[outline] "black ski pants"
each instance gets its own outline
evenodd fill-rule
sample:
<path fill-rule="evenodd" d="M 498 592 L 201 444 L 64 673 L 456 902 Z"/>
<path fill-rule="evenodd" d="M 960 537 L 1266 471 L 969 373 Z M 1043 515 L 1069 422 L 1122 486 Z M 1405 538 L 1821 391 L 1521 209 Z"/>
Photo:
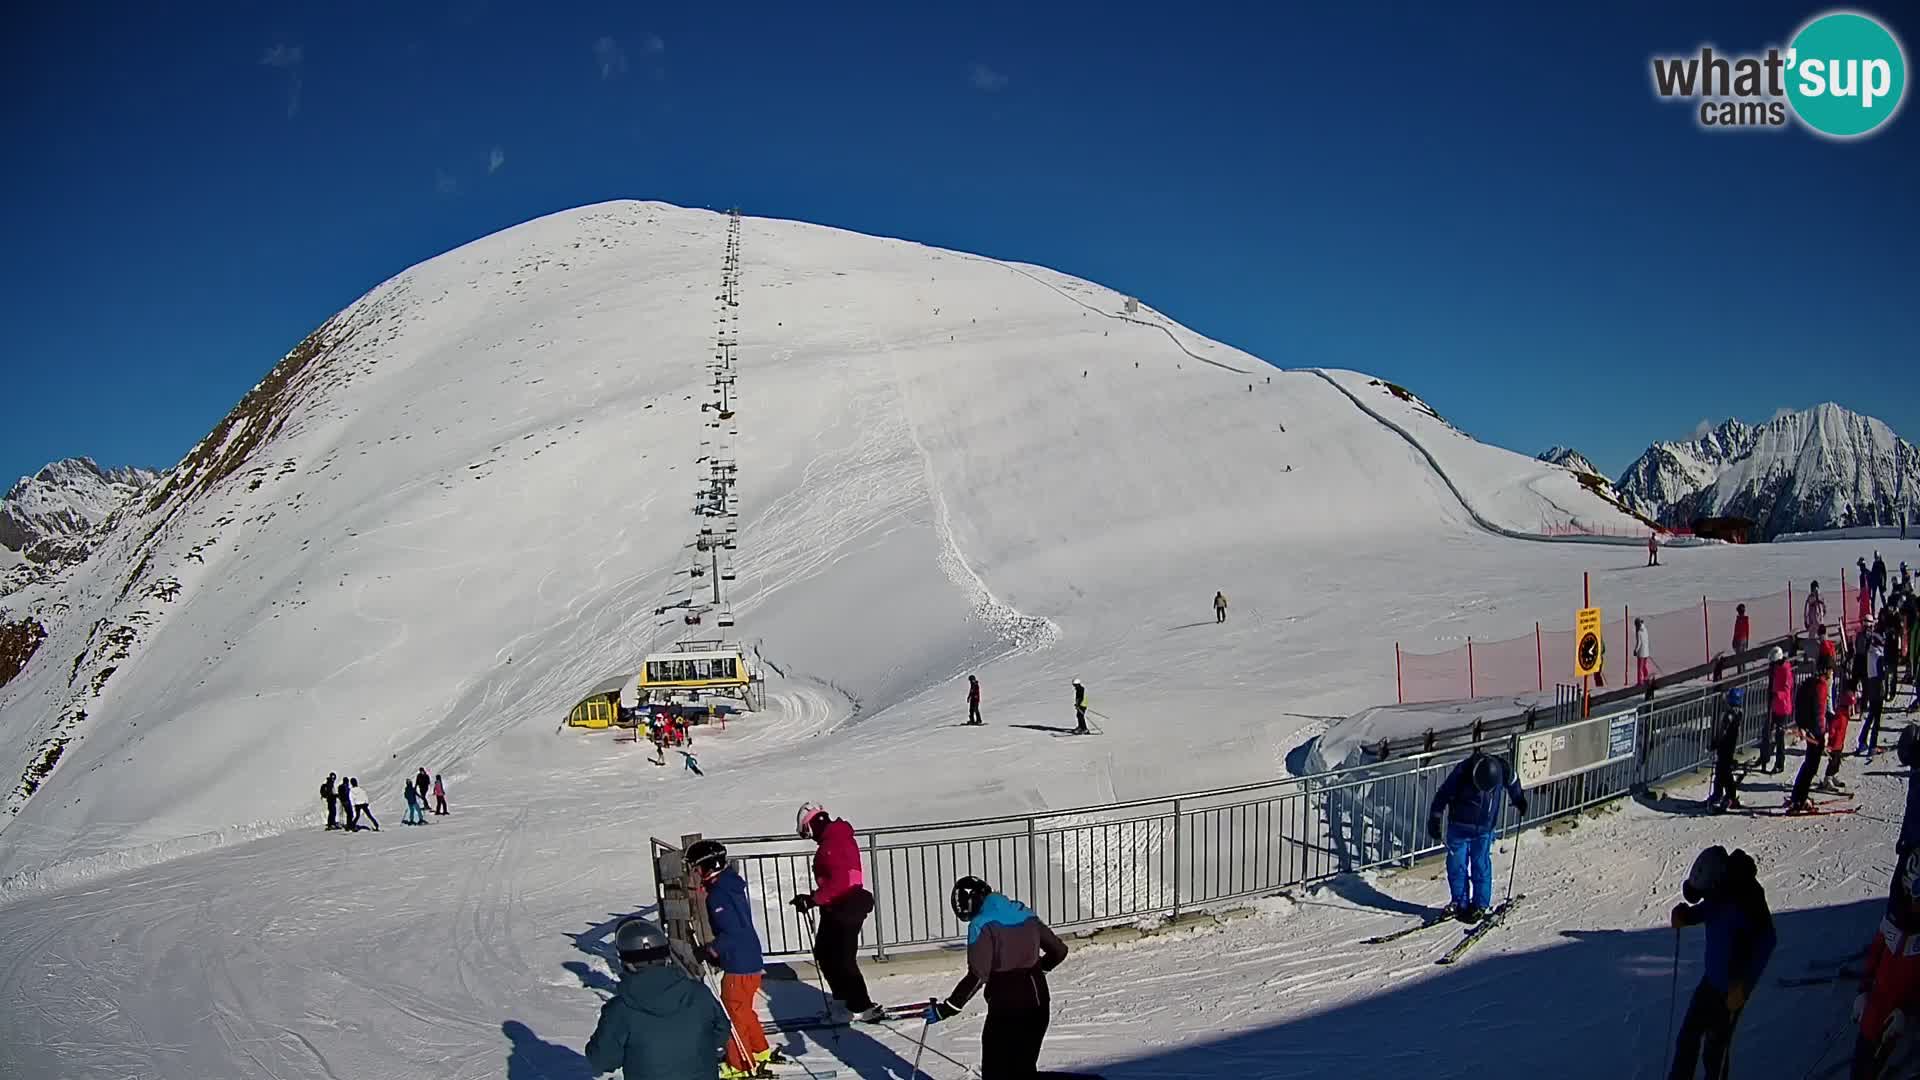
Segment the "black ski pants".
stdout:
<path fill-rule="evenodd" d="M 1730 803 L 1737 800 L 1737 787 L 1734 771 L 1734 737 L 1728 736 L 1716 750 L 1716 761 L 1712 789 L 1708 802 L 1712 804 Z"/>
<path fill-rule="evenodd" d="M 1870 751 L 1877 750 L 1882 720 L 1884 701 L 1883 678 L 1871 678 L 1866 681 L 1865 698 L 1867 705 L 1867 714 L 1863 723 L 1859 745 Z"/>
<path fill-rule="evenodd" d="M 815 962 L 833 997 L 842 1002 L 852 1012 L 862 1012 L 873 1006 L 864 977 L 859 968 L 857 956 L 860 934 L 865 919 L 873 910 L 874 898 L 865 888 L 857 888 L 819 910 L 819 923 L 813 950 Z"/>
<path fill-rule="evenodd" d="M 981 1080 L 1031 1080 L 1036 1075 L 1037 1060 L 1049 1021 L 1048 1008 L 1044 1005 L 1036 1007 L 994 1007 L 990 1003 L 982 1034 Z"/>
<path fill-rule="evenodd" d="M 359 830 L 358 818 L 349 800 L 342 799 L 340 803 L 344 829 L 355 831 Z"/>
<path fill-rule="evenodd" d="M 969 723 L 978 724 L 982 723 L 980 708 L 978 702 L 969 702 Z"/>
<path fill-rule="evenodd" d="M 337 818 L 337 803 L 334 797 L 330 794 L 324 799 L 328 813 L 326 829 L 330 830 L 337 829 L 339 825 Z"/>
<path fill-rule="evenodd" d="M 1763 730 L 1760 745 L 1759 757 L 1754 766 L 1755 771 L 1769 771 L 1769 757 L 1772 761 L 1771 770 L 1777 771 L 1784 768 L 1785 747 L 1785 733 L 1789 718 L 1782 715 L 1770 715 L 1766 726 Z"/>
<path fill-rule="evenodd" d="M 1723 1080 L 1729 1075 L 1731 1038 L 1739 1014 L 1729 1014 L 1724 993 L 1702 980 L 1691 999 L 1678 1036 L 1669 1080 L 1696 1080 L 1698 1065 L 1704 1062 L 1706 1080 Z"/>
<path fill-rule="evenodd" d="M 1791 795 L 1790 806 L 1798 806 L 1808 801 L 1811 785 L 1818 773 L 1821 765 L 1824 751 L 1824 739 L 1809 742 L 1803 762 L 1796 776 Z"/>

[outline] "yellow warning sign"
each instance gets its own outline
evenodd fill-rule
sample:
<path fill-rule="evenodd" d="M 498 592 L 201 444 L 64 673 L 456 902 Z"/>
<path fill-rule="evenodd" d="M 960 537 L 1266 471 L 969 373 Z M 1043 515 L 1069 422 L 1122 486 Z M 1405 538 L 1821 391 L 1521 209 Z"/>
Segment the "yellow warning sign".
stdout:
<path fill-rule="evenodd" d="M 1575 636 L 1576 646 L 1576 674 L 1583 677 L 1592 676 L 1601 672 L 1604 657 L 1601 642 L 1603 630 L 1602 614 L 1600 608 L 1587 608 L 1577 611 Z"/>

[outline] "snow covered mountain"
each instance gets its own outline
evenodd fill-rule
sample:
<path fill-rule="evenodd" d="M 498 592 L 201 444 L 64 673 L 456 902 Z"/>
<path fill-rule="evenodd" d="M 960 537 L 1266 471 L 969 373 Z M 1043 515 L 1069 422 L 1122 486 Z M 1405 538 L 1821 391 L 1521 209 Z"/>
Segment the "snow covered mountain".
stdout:
<path fill-rule="evenodd" d="M 1827 403 L 1753 427 L 1733 419 L 1694 441 L 1656 443 L 1623 474 L 1618 487 L 1638 509 L 1665 524 L 1681 525 L 1700 517 L 1740 518 L 1755 522 L 1757 538 L 1766 539 L 1785 533 L 1870 525 L 1890 525 L 1920 517 L 1920 452 L 1876 419 Z"/>
<path fill-rule="evenodd" d="M 1555 446 L 1538 455 L 1538 460 L 1565 467 L 1580 474 L 1591 475 L 1603 475 L 1586 456 L 1576 450 L 1562 446 Z"/>
<path fill-rule="evenodd" d="M 103 469 L 88 457 L 77 457 L 50 463 L 33 476 L 21 478 L 0 501 L 0 547 L 32 555 L 36 546 L 44 541 L 69 541 L 100 524 L 118 507 L 160 480 L 159 472 L 136 467 Z"/>
<path fill-rule="evenodd" d="M 775 685 L 772 712 L 862 736 L 921 724 L 954 674 L 980 667 L 1000 702 L 1051 700 L 1073 671 L 1141 704 L 1195 712 L 1194 688 L 1139 663 L 1141 623 L 1225 586 L 1254 612 L 1349 607 L 1336 582 L 1304 579 L 1288 566 L 1448 534 L 1461 559 L 1483 550 L 1489 527 L 1516 534 L 1573 523 L 1632 524 L 1561 469 L 1472 441 L 1429 417 L 1407 392 L 1350 372 L 1278 371 L 1103 288 L 1050 271 L 794 222 L 747 219 L 737 306 L 723 297 L 728 217 L 651 203 L 614 203 L 557 214 L 475 242 L 395 276 L 313 331 L 68 574 L 0 599 L 0 625 L 33 626 L 34 657 L 0 692 L 0 763 L 14 783 L 0 874 L 286 828 L 304 818 L 319 764 L 355 769 L 371 786 L 424 761 L 469 763 L 509 748 L 508 774 L 540 754 L 580 754 L 551 731 L 578 694 L 677 638 L 715 635 L 658 608 L 689 597 L 694 493 L 724 432 L 706 409 L 719 341 L 737 349 L 739 573 L 728 601 L 739 635 L 791 677 Z M 1361 689 L 1343 663 L 1307 644 L 1216 664 L 1224 687 L 1245 679 L 1288 688 L 1290 708 L 1324 694 L 1391 694 L 1390 667 Z M 919 805 L 957 813 L 986 805 L 974 780 L 933 768 L 909 786 Z M 1053 770 L 1042 752 L 1018 802 L 1091 797 L 1113 781 Z M 1227 753 L 1186 777 L 1245 776 L 1249 757 Z M 1198 709 L 1194 738 L 1235 710 Z M 1323 644 L 1344 656 L 1359 629 Z"/>

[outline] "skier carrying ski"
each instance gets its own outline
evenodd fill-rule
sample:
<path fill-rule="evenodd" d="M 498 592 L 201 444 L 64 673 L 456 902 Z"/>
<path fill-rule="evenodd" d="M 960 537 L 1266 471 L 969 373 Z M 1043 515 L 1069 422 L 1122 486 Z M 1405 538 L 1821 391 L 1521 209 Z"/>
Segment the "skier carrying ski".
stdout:
<path fill-rule="evenodd" d="M 1793 712 L 1794 675 L 1791 664 L 1783 649 L 1776 646 L 1770 651 L 1769 694 L 1769 715 L 1768 726 L 1762 734 L 1759 756 L 1753 766 L 1753 770 L 1776 774 L 1784 772 L 1785 736 L 1788 721 Z"/>
<path fill-rule="evenodd" d="M 623 1070 L 624 1080 L 713 1080 L 719 1075 L 719 1049 L 729 1041 L 730 1028 L 725 1014 L 706 986 L 685 974 L 672 962 L 668 939 L 655 924 L 635 917 L 621 923 L 614 934 L 620 962 L 618 990 L 603 1005 L 596 1028 L 584 1049 L 587 1062 L 595 1074 Z"/>
<path fill-rule="evenodd" d="M 1886 911 L 1869 946 L 1852 1014 L 1858 1029 L 1850 1076 L 1854 1080 L 1878 1080 L 1920 1006 L 1920 896 L 1920 850 L 1906 852 L 1897 865 Z"/>
<path fill-rule="evenodd" d="M 776 1052 L 769 1047 L 754 1005 L 765 973 L 762 944 L 751 920 L 751 905 L 745 881 L 731 865 L 725 846 L 715 840 L 703 839 L 687 847 L 686 861 L 703 883 L 705 907 L 714 938 L 700 949 L 703 961 L 722 972 L 720 1000 L 734 1031 L 726 1047 L 727 1065 L 721 1071 L 722 1080 L 741 1080 L 762 1071 L 762 1067 L 775 1062 Z"/>
<path fill-rule="evenodd" d="M 1830 656 L 1823 654 L 1817 663 L 1815 673 L 1802 681 L 1795 696 L 1795 723 L 1805 742 L 1805 755 L 1793 785 L 1787 809 L 1787 813 L 1804 813 L 1810 811 L 1809 790 L 1814 778 L 1818 773 L 1828 736 L 1829 689 L 1833 666 Z"/>
<path fill-rule="evenodd" d="M 1690 1001 L 1679 1033 L 1669 1080 L 1693 1080 L 1703 1056 L 1708 1078 L 1728 1076 L 1731 1040 L 1740 1015 L 1767 964 L 1777 941 L 1772 919 L 1753 859 L 1741 849 L 1730 854 L 1717 844 L 1700 852 L 1683 887 L 1684 902 L 1673 907 L 1669 922 L 1675 930 L 1705 924 L 1705 971 Z"/>
<path fill-rule="evenodd" d="M 1076 734 L 1083 734 L 1088 733 L 1087 711 L 1085 687 L 1080 678 L 1075 677 L 1072 682 L 1074 690 L 1074 704 L 1076 716 Z"/>
<path fill-rule="evenodd" d="M 320 794 L 327 811 L 327 819 L 326 830 L 335 830 L 340 828 L 337 818 L 337 806 L 335 792 L 337 774 L 329 773 L 320 788 Z"/>
<path fill-rule="evenodd" d="M 1745 693 L 1741 687 L 1734 687 L 1727 691 L 1725 709 L 1713 735 L 1713 745 L 1715 752 L 1715 770 L 1711 790 L 1706 805 L 1716 813 L 1741 808 L 1734 771 L 1735 753 L 1743 730 Z"/>
<path fill-rule="evenodd" d="M 1492 846 L 1500 813 L 1499 799 L 1503 788 L 1515 809 L 1524 817 L 1528 807 L 1527 797 L 1505 760 L 1476 749 L 1458 764 L 1442 783 L 1431 802 L 1428 835 L 1436 842 L 1443 840 L 1442 813 L 1448 818 L 1444 834 L 1450 900 L 1439 917 L 1454 917 L 1470 925 L 1482 920 L 1492 903 Z"/>
<path fill-rule="evenodd" d="M 981 690 L 978 682 L 977 675 L 972 674 L 968 676 L 969 686 L 967 700 L 969 715 L 967 723 L 971 725 L 979 725 L 983 723 L 980 711 Z"/>
<path fill-rule="evenodd" d="M 1213 601 L 1213 606 L 1216 617 L 1216 624 L 1223 623 L 1227 620 L 1227 601 L 1222 591 L 1217 591 Z"/>
<path fill-rule="evenodd" d="M 874 910 L 874 896 L 865 888 L 860 852 L 850 823 L 831 817 L 823 807 L 809 802 L 799 809 L 796 820 L 797 834 L 818 844 L 811 869 L 817 885 L 812 892 L 795 895 L 789 903 L 804 916 L 818 907 L 821 916 L 812 954 L 833 998 L 842 1002 L 857 1022 L 878 1022 L 885 1014 L 872 1000 L 857 960 L 858 941 L 864 920 Z"/>
<path fill-rule="evenodd" d="M 1038 1055 L 1049 1023 L 1050 992 L 1046 975 L 1065 959 L 1069 950 L 1030 908 L 995 891 L 980 878 L 968 876 L 956 880 L 950 894 L 951 909 L 967 926 L 967 971 L 945 999 L 929 1004 L 926 1019 L 931 1024 L 954 1017 L 984 984 L 988 1011 L 982 1034 L 981 1076 L 992 1080 L 1035 1076 Z"/>
<path fill-rule="evenodd" d="M 1826 604 L 1820 593 L 1819 581 L 1812 581 L 1810 591 L 1804 606 L 1804 627 L 1808 636 L 1816 642 L 1825 638 Z"/>

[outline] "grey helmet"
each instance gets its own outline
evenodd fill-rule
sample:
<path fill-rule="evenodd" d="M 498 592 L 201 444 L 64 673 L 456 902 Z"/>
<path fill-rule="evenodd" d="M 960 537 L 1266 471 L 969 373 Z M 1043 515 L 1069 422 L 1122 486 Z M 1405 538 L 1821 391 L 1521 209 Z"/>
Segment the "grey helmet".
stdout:
<path fill-rule="evenodd" d="M 1729 858 L 1728 852 L 1723 846 L 1715 845 L 1702 850 L 1697 857 L 1683 886 L 1683 894 L 1689 903 L 1698 903 L 1717 890 L 1726 875 Z"/>
<path fill-rule="evenodd" d="M 638 918 L 630 918 L 619 924 L 615 934 L 615 947 L 623 964 L 635 966 L 663 961 L 670 955 L 668 939 L 658 926 L 649 920 Z"/>

